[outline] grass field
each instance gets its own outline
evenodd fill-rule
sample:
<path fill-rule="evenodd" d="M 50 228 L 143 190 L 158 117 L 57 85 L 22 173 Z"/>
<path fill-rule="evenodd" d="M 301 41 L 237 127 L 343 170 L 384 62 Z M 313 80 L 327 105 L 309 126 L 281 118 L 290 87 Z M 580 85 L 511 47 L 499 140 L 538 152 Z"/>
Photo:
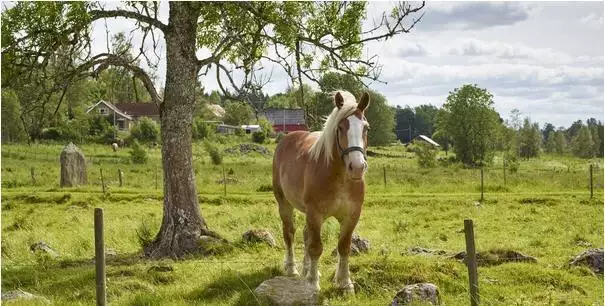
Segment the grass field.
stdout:
<path fill-rule="evenodd" d="M 220 255 L 173 260 L 152 261 L 141 259 L 137 231 L 157 231 L 162 216 L 160 154 L 158 149 L 151 150 L 149 164 L 131 165 L 127 149 L 114 153 L 109 146 L 91 145 L 81 146 L 88 160 L 89 186 L 66 189 L 59 188 L 59 145 L 2 145 L 2 291 L 20 289 L 43 296 L 58 305 L 91 305 L 95 297 L 94 272 L 93 207 L 104 207 L 106 247 L 117 254 L 108 258 L 108 302 L 117 305 L 258 305 L 251 291 L 263 281 L 280 274 L 284 255 L 279 216 L 270 188 L 272 157 L 256 153 L 225 155 L 225 170 L 233 183 L 227 185 L 227 196 L 223 196 L 222 167 L 212 165 L 201 144 L 194 144 L 195 168 L 201 211 L 212 228 L 233 243 L 234 248 Z M 468 305 L 468 277 L 465 265 L 447 256 L 410 254 L 410 249 L 417 246 L 454 253 L 464 250 L 463 219 L 473 218 L 478 251 L 512 249 L 537 258 L 537 263 L 516 262 L 479 268 L 481 302 L 485 305 L 603 305 L 603 278 L 582 267 L 567 267 L 568 260 L 589 246 L 603 248 L 603 160 L 582 160 L 569 157 L 546 156 L 522 162 L 516 175 L 507 173 L 505 186 L 501 161 L 497 156 L 492 166 L 485 169 L 485 201 L 478 206 L 480 171 L 455 165 L 424 169 L 418 167 L 411 153 L 405 153 L 402 146 L 370 148 L 379 155 L 369 158 L 368 193 L 357 232 L 371 241 L 371 252 L 351 258 L 352 279 L 356 284 L 357 296 L 342 298 L 334 291 L 330 282 L 337 260 L 329 254 L 336 245 L 339 224 L 329 219 L 323 227 L 324 251 L 320 264 L 323 300 L 328 305 L 386 305 L 406 283 L 431 282 L 439 286 L 445 305 Z M 269 228 L 278 242 L 278 248 L 242 243 L 241 234 L 252 228 Z M 57 258 L 31 253 L 29 245 L 44 240 L 61 255 Z M 296 256 L 299 263 L 302 258 L 302 214 L 297 214 Z M 595 173 L 595 199 L 589 199 L 588 163 L 598 164 Z M 100 173 L 102 167 L 108 193 L 102 195 Z M 118 187 L 118 169 L 123 169 L 125 186 Z M 221 145 L 221 149 L 235 146 L 231 143 Z M 35 174 L 35 185 L 31 176 L 32 166 Z M 271 152 L 276 145 L 266 145 Z"/>

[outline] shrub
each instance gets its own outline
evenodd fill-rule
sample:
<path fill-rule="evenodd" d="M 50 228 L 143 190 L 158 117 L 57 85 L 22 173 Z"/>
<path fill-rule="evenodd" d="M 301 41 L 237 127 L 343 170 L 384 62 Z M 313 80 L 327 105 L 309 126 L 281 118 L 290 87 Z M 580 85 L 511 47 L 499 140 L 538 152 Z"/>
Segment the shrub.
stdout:
<path fill-rule="evenodd" d="M 252 140 L 253 142 L 261 144 L 265 142 L 266 136 L 265 132 L 261 131 L 257 131 L 253 133 L 252 134 Z"/>
<path fill-rule="evenodd" d="M 261 131 L 265 134 L 266 137 L 270 137 L 271 136 L 274 134 L 273 124 L 264 117 L 261 117 L 257 122 L 257 123 L 260 127 Z"/>
<path fill-rule="evenodd" d="M 153 142 L 159 140 L 160 130 L 159 126 L 156 122 L 151 119 L 147 117 L 143 117 L 137 120 L 137 121 L 131 129 L 131 137 L 139 141 L 144 142 Z"/>
<path fill-rule="evenodd" d="M 193 138 L 199 140 L 203 140 L 209 138 L 213 133 L 214 132 L 213 125 L 204 121 L 202 118 L 198 118 L 194 121 L 192 133 L 193 134 Z"/>
<path fill-rule="evenodd" d="M 519 162 L 517 156 L 514 152 L 506 152 L 503 157 L 506 167 L 508 170 L 510 174 L 514 174 L 518 171 L 519 167 Z"/>
<path fill-rule="evenodd" d="M 210 142 L 209 141 L 205 141 L 204 145 L 206 150 L 209 154 L 211 158 L 212 163 L 215 165 L 220 165 L 222 162 L 222 156 L 217 147 Z"/>
<path fill-rule="evenodd" d="M 415 142 L 414 146 L 415 150 L 414 149 L 415 154 L 418 158 L 418 166 L 425 168 L 430 168 L 435 167 L 436 163 L 436 158 L 437 150 L 434 149 L 433 146 L 424 142 Z"/>
<path fill-rule="evenodd" d="M 284 133 L 280 132 L 278 133 L 277 133 L 276 137 L 275 142 L 278 143 L 282 140 L 285 135 Z"/>
<path fill-rule="evenodd" d="M 143 164 L 147 162 L 148 160 L 147 152 L 145 150 L 139 143 L 136 139 L 135 139 L 132 144 L 132 149 L 130 152 L 132 162 L 136 164 Z"/>
<path fill-rule="evenodd" d="M 235 131 L 235 135 L 237 136 L 241 136 L 240 137 L 245 135 L 246 133 L 244 129 L 242 128 L 237 128 Z"/>

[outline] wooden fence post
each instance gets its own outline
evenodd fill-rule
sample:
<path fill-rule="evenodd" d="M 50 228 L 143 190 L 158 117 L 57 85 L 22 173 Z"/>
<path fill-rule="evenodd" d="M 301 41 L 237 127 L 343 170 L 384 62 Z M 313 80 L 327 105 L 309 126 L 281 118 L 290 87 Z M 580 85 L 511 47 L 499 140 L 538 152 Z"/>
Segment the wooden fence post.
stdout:
<path fill-rule="evenodd" d="M 119 187 L 122 187 L 123 185 L 123 171 L 120 169 L 118 169 L 119 183 Z"/>
<path fill-rule="evenodd" d="M 386 172 L 386 168 L 384 165 L 383 168 L 383 172 L 384 184 L 386 188 L 387 182 Z"/>
<path fill-rule="evenodd" d="M 105 188 L 104 179 L 103 175 L 102 168 L 100 168 L 101 181 L 102 185 L 102 191 L 104 195 L 106 192 Z"/>
<path fill-rule="evenodd" d="M 106 306 L 106 284 L 105 261 L 104 239 L 103 218 L 103 208 L 95 208 L 94 214 L 95 242 L 95 251 L 96 283 L 96 304 L 100 306 Z"/>
<path fill-rule="evenodd" d="M 481 196 L 480 201 L 483 201 L 484 199 L 484 169 L 482 165 L 480 170 L 481 176 Z"/>
<path fill-rule="evenodd" d="M 503 157 L 503 172 L 504 186 L 506 186 L 506 161 Z"/>
<path fill-rule="evenodd" d="M 224 164 L 222 164 L 223 176 L 224 191 L 224 195 L 226 198 L 227 192 L 227 184 L 225 172 L 225 168 Z"/>
<path fill-rule="evenodd" d="M 155 182 L 155 190 L 159 189 L 158 188 L 158 168 L 156 164 L 155 175 L 154 174 Z"/>
<path fill-rule="evenodd" d="M 594 186 L 593 181 L 593 166 L 591 163 L 589 168 L 590 184 L 590 197 L 592 200 L 593 196 L 593 190 Z"/>
<path fill-rule="evenodd" d="M 478 283 L 477 266 L 475 245 L 474 236 L 473 221 L 470 219 L 466 219 L 464 222 L 464 226 L 466 242 L 466 262 L 468 270 L 469 278 L 469 286 L 470 290 L 471 306 L 475 306 L 479 305 L 479 292 Z"/>
<path fill-rule="evenodd" d="M 32 184 L 35 185 L 36 185 L 35 170 L 34 166 L 33 168 L 32 166 L 30 172 L 31 172 Z"/>

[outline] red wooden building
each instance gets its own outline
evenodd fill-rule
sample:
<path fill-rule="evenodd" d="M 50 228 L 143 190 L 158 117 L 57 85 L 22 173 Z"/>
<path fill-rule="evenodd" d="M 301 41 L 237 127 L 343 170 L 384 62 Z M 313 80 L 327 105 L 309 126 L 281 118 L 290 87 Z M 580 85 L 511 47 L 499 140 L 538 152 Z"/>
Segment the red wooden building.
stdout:
<path fill-rule="evenodd" d="M 265 114 L 266 118 L 272 123 L 274 131 L 286 133 L 299 130 L 303 130 L 307 131 L 308 127 L 305 121 L 304 112 L 302 109 L 266 109 Z"/>

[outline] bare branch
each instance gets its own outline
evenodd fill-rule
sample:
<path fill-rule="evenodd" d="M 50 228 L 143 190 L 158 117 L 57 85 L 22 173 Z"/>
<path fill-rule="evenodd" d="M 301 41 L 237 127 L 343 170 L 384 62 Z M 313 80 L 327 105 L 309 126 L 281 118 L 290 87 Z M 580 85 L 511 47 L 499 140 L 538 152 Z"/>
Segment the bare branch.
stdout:
<path fill-rule="evenodd" d="M 91 19 L 92 21 L 104 18 L 108 18 L 121 17 L 132 19 L 151 25 L 159 29 L 164 32 L 167 32 L 168 26 L 157 19 L 140 13 L 130 11 L 122 10 L 91 10 L 90 13 Z"/>

